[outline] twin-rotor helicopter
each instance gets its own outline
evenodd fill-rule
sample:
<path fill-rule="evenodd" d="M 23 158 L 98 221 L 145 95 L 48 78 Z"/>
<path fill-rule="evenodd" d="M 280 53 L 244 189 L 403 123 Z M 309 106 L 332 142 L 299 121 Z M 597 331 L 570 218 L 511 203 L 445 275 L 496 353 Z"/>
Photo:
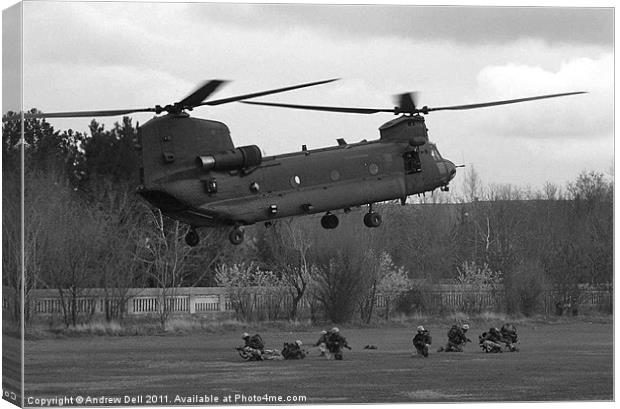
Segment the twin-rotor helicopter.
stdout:
<path fill-rule="evenodd" d="M 252 98 L 333 82 L 331 79 L 215 100 L 206 100 L 226 81 L 216 80 L 207 81 L 178 103 L 150 108 L 25 114 L 25 118 L 40 117 L 70 117 L 115 116 L 141 112 L 166 113 L 150 120 L 138 128 L 138 149 L 140 153 L 140 183 L 136 192 L 169 217 L 186 223 L 191 227 L 185 238 L 188 245 L 196 246 L 200 238 L 196 228 L 227 225 L 231 227 L 229 239 L 232 244 L 241 244 L 244 238 L 244 226 L 264 221 L 268 226 L 278 218 L 323 213 L 320 222 L 324 229 L 334 229 L 339 225 L 338 212 L 348 213 L 353 207 L 368 206 L 362 221 L 369 228 L 378 227 L 382 221 L 381 215 L 372 208 L 375 203 L 398 199 L 404 204 L 408 196 L 440 189 L 446 190 L 457 172 L 455 164 L 441 156 L 435 144 L 430 142 L 423 114 L 441 110 L 464 110 L 579 94 L 584 92 L 572 92 L 474 104 L 438 107 L 417 107 L 415 93 L 400 94 L 397 98 L 397 106 L 392 108 L 369 108 L 337 107 L 245 101 Z M 353 143 L 338 138 L 336 146 L 308 150 L 304 144 L 299 151 L 272 156 L 263 156 L 257 145 L 234 147 L 228 126 L 220 122 L 192 117 L 186 112 L 200 106 L 213 106 L 237 101 L 255 105 L 356 114 L 393 113 L 399 116 L 379 127 L 380 139 Z"/>

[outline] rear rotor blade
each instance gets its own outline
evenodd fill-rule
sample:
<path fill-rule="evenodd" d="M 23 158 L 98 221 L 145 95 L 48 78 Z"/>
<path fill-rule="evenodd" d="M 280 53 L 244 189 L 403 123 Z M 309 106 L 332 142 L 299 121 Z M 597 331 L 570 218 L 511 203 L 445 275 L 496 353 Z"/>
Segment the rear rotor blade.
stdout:
<path fill-rule="evenodd" d="M 61 112 L 47 113 L 39 112 L 41 113 L 25 113 L 24 116 L 25 119 L 36 118 L 62 118 L 79 117 L 102 116 L 116 116 L 139 112 L 155 112 L 155 108 L 143 108 L 141 109 L 134 109 L 112 110 L 86 111 Z"/>
<path fill-rule="evenodd" d="M 211 81 L 206 81 L 192 93 L 180 101 L 176 105 L 184 107 L 193 107 L 197 106 L 210 96 L 214 92 L 223 84 L 228 81 L 222 80 L 209 80 Z"/>
<path fill-rule="evenodd" d="M 316 82 L 308 83 L 276 89 L 270 90 L 254 93 L 237 96 L 216 100 L 206 102 L 195 105 L 196 106 L 210 105 L 211 106 L 253 98 L 288 91 L 297 89 L 307 87 L 333 82 L 339 79 L 330 79 Z"/>
<path fill-rule="evenodd" d="M 383 109 L 363 108 L 341 107 L 316 106 L 310 105 L 285 104 L 281 103 L 257 102 L 249 101 L 241 101 L 242 103 L 247 104 L 281 107 L 297 109 L 310 110 L 323 111 L 334 112 L 349 113 L 368 114 L 372 114 L 380 112 L 391 112 L 389 113 L 397 112 L 393 109 Z"/>
<path fill-rule="evenodd" d="M 443 110 L 463 110 L 487 107 L 501 105 L 517 103 L 535 100 L 550 98 L 573 95 L 588 93 L 581 91 L 579 92 L 574 92 L 555 94 L 546 95 L 515 99 L 473 104 L 452 106 L 441 107 L 431 108 L 425 107 L 419 110 L 419 112 L 427 112 Z"/>

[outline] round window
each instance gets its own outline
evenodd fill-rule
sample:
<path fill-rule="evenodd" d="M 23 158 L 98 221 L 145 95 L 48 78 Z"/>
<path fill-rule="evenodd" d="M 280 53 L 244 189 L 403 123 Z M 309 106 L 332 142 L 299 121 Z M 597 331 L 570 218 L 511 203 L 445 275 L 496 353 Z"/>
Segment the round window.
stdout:
<path fill-rule="evenodd" d="M 299 176 L 296 175 L 291 177 L 290 182 L 293 187 L 297 187 L 301 184 L 301 180 Z"/>

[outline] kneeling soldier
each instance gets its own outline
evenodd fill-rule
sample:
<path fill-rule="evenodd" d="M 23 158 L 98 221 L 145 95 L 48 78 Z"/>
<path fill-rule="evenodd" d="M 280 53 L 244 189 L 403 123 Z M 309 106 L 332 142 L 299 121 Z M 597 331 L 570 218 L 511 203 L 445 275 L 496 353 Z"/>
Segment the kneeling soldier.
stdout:
<path fill-rule="evenodd" d="M 463 352 L 463 348 L 466 343 L 472 341 L 465 335 L 469 328 L 469 324 L 464 324 L 461 326 L 453 325 L 448 332 L 448 343 L 446 347 L 440 347 L 437 352 Z"/>
<path fill-rule="evenodd" d="M 518 349 L 515 344 L 518 342 L 517 330 L 515 326 L 509 323 L 505 323 L 502 327 L 500 331 L 504 342 L 507 349 L 511 352 L 518 352 Z"/>
<path fill-rule="evenodd" d="M 428 357 L 429 349 L 432 342 L 432 338 L 429 331 L 422 326 L 417 326 L 417 333 L 414 337 L 412 341 L 418 355 L 422 355 L 424 357 Z"/>
<path fill-rule="evenodd" d="M 343 348 L 351 349 L 346 340 L 340 333 L 338 328 L 334 327 L 330 332 L 327 341 L 326 346 L 329 353 L 328 358 L 329 360 L 332 354 L 336 360 L 343 360 Z"/>

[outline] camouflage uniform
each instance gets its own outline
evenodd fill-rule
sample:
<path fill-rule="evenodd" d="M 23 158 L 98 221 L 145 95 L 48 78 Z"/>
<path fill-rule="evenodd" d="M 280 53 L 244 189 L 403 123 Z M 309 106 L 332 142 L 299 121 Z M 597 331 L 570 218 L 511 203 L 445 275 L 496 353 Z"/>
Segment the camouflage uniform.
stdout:
<path fill-rule="evenodd" d="M 505 344 L 507 349 L 511 352 L 517 352 L 518 350 L 515 344 L 518 342 L 517 330 L 515 326 L 509 323 L 505 323 L 502 327 L 500 331 L 503 341 Z"/>
<path fill-rule="evenodd" d="M 246 333 L 242 334 L 242 340 L 243 338 L 246 344 L 242 347 L 237 347 L 238 352 L 243 359 L 250 361 L 258 361 L 263 360 L 264 347 L 264 343 L 260 335 L 256 333 L 253 337 Z"/>
<path fill-rule="evenodd" d="M 314 346 L 318 346 L 320 351 L 320 356 L 325 356 L 327 350 L 326 349 L 327 341 L 329 336 L 329 332 L 324 330 L 322 332 L 321 330 L 321 335 L 317 342 L 316 342 Z"/>
<path fill-rule="evenodd" d="M 306 351 L 300 347 L 304 344 L 299 340 L 292 343 L 284 343 L 281 355 L 285 360 L 294 359 L 303 359 L 306 355 Z"/>
<path fill-rule="evenodd" d="M 472 341 L 465 335 L 469 327 L 466 323 L 463 326 L 453 325 L 448 332 L 448 343 L 445 348 L 441 347 L 437 352 L 463 352 L 463 348 L 466 343 Z"/>
<path fill-rule="evenodd" d="M 348 344 L 346 340 L 339 332 L 339 328 L 333 328 L 328 335 L 326 345 L 328 351 L 330 355 L 328 355 L 328 359 L 330 359 L 332 355 L 337 360 L 343 360 L 343 348 L 351 349 Z"/>
<path fill-rule="evenodd" d="M 502 347 L 501 343 L 503 340 L 499 330 L 496 328 L 490 328 L 488 332 L 484 332 L 483 334 L 479 336 L 479 344 L 481 348 L 484 352 L 491 353 L 502 353 Z"/>
<path fill-rule="evenodd" d="M 428 357 L 429 352 L 429 348 L 432 342 L 432 338 L 429 331 L 425 329 L 422 325 L 417 328 L 417 333 L 414 337 L 412 341 L 418 355 L 422 355 L 424 357 Z"/>

